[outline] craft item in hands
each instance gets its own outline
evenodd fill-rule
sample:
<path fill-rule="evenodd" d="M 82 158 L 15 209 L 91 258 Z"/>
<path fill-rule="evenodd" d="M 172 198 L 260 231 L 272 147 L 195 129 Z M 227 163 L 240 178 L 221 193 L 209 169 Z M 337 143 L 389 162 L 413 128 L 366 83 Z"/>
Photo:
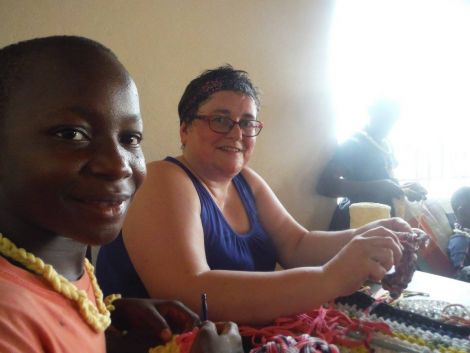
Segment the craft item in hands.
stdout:
<path fill-rule="evenodd" d="M 390 218 L 391 207 L 387 205 L 376 203 L 366 202 L 357 203 L 351 204 L 349 209 L 350 217 L 350 228 L 357 228 L 362 226 L 370 222 L 377 220 Z"/>
<path fill-rule="evenodd" d="M 382 287 L 389 291 L 391 298 L 398 298 L 410 282 L 416 269 L 417 257 L 417 251 L 422 248 L 426 247 L 429 240 L 428 234 L 419 229 L 413 229 L 413 233 L 401 232 L 396 232 L 403 247 L 402 256 L 401 260 L 395 267 L 395 272 L 385 275 L 382 281 Z"/>

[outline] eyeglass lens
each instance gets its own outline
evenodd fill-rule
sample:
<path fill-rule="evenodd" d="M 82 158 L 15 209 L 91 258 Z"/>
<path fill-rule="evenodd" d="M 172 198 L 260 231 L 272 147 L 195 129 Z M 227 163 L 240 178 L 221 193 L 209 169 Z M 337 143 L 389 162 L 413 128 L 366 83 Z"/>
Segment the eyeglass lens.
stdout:
<path fill-rule="evenodd" d="M 231 119 L 227 117 L 214 117 L 209 120 L 210 126 L 214 131 L 222 133 L 227 133 L 237 124 L 238 124 L 244 136 L 255 136 L 260 133 L 261 128 L 261 123 L 255 120 L 249 120 L 245 119 L 238 122 L 236 122 Z"/>

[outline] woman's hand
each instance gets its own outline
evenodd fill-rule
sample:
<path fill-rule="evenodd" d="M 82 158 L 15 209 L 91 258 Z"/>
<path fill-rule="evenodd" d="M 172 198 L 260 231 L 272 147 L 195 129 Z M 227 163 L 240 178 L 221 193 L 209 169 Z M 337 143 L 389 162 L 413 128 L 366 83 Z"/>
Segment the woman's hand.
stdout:
<path fill-rule="evenodd" d="M 173 332 L 179 332 L 186 331 L 191 329 L 200 322 L 198 315 L 189 309 L 180 302 L 151 299 L 124 298 L 114 301 L 115 310 L 112 311 L 112 325 L 118 329 L 136 333 L 142 336 L 150 336 L 165 343 L 171 339 Z"/>
<path fill-rule="evenodd" d="M 220 323 L 215 324 L 206 320 L 202 325 L 193 343 L 190 353 L 242 353 L 244 352 L 240 335 L 236 324 L 232 322 Z"/>
<path fill-rule="evenodd" d="M 368 231 L 369 230 L 379 227 L 383 227 L 393 231 L 400 232 L 412 232 L 411 226 L 405 221 L 401 218 L 397 217 L 387 219 L 379 220 L 371 222 L 359 228 L 354 231 L 354 236 L 359 235 Z"/>
<path fill-rule="evenodd" d="M 370 280 L 379 282 L 392 267 L 394 264 L 398 263 L 402 255 L 402 247 L 397 236 L 393 231 L 382 226 L 377 226 L 377 221 L 356 230 L 356 235 L 340 250 L 338 254 L 331 259 L 324 267 L 325 276 L 327 281 L 336 288 L 337 295 L 348 295 L 359 289 L 363 285 L 366 280 Z M 397 221 L 393 221 L 390 226 L 397 227 L 401 229 L 407 225 Z"/>

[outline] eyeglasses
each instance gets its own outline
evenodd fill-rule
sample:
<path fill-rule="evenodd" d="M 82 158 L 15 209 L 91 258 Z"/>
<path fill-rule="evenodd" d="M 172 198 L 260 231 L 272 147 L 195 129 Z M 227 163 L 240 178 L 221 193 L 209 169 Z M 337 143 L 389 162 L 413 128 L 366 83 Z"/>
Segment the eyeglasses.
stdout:
<path fill-rule="evenodd" d="M 221 115 L 196 115 L 194 119 L 198 119 L 207 121 L 211 130 L 217 133 L 226 134 L 230 132 L 235 125 L 238 125 L 242 132 L 242 135 L 246 137 L 254 137 L 258 135 L 261 131 L 263 127 L 263 123 L 257 120 L 251 119 L 243 119 L 237 122 L 233 120 L 229 117 Z"/>

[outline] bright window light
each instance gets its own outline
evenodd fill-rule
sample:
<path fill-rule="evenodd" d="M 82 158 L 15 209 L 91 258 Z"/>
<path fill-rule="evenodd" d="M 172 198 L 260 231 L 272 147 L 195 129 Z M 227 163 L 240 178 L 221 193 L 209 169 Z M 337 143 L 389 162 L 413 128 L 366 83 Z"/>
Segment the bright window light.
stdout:
<path fill-rule="evenodd" d="M 396 0 L 392 1 L 378 0 L 337 0 L 331 35 L 330 60 L 329 74 L 331 79 L 337 136 L 339 143 L 364 125 L 367 120 L 367 107 L 375 98 L 384 97 L 397 99 L 401 105 L 401 116 L 390 136 L 399 165 L 395 172 L 399 179 L 405 181 L 415 180 L 420 182 L 428 189 L 430 197 L 448 198 L 455 189 L 463 185 L 470 185 L 470 144 L 468 136 L 470 130 L 470 1 L 458 0 Z"/>

